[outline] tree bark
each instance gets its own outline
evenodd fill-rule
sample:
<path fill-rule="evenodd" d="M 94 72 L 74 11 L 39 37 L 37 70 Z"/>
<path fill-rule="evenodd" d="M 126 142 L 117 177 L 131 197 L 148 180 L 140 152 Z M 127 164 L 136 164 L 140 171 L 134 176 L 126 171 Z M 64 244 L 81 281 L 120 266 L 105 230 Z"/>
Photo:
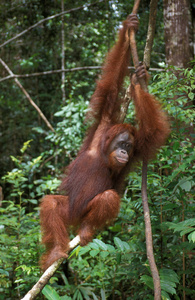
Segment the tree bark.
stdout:
<path fill-rule="evenodd" d="M 62 23 L 61 28 L 61 48 L 62 46 L 61 53 L 61 66 L 62 70 L 61 79 L 62 85 L 61 83 L 62 97 L 62 102 L 64 106 L 65 104 L 66 97 L 65 92 L 65 70 L 64 72 L 65 66 L 65 48 L 64 50 L 65 39 L 64 22 L 64 15 L 62 15 L 61 20 Z M 61 0 L 61 8 L 62 14 L 64 11 L 64 0 Z"/>
<path fill-rule="evenodd" d="M 165 41 L 165 45 L 166 63 L 169 65 L 178 66 L 176 67 L 185 68 L 190 67 L 189 63 L 193 58 L 193 31 L 191 9 L 191 5 L 190 0 L 164 0 L 164 15 Z"/>

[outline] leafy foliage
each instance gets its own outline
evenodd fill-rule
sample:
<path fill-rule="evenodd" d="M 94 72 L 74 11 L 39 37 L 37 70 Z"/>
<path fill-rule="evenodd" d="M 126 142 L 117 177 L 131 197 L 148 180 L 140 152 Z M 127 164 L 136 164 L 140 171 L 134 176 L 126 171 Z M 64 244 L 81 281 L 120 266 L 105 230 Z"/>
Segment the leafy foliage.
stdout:
<path fill-rule="evenodd" d="M 42 250 L 40 243 L 39 211 L 38 206 L 39 200 L 45 193 L 55 193 L 60 181 L 59 176 L 64 168 L 75 156 L 83 139 L 86 128 L 84 117 L 89 100 L 95 86 L 97 71 L 90 69 L 66 73 L 65 83 L 66 91 L 66 103 L 61 102 L 61 79 L 58 73 L 36 77 L 20 78 L 21 82 L 55 128 L 55 133 L 49 132 L 36 113 L 28 104 L 24 96 L 9 80 L 1 82 L 0 109 L 1 143 L 1 153 L 0 160 L 3 192 L 5 200 L 0 205 L 0 299 L 20 299 L 40 277 L 38 262 Z M 195 84 L 194 69 L 178 70 L 170 69 L 153 77 L 150 92 L 160 99 L 164 108 L 169 114 L 172 127 L 172 132 L 167 145 L 161 149 L 156 158 L 148 167 L 148 193 L 153 233 L 155 256 L 160 273 L 163 299 L 181 299 L 185 289 L 186 299 L 193 299 L 193 292 L 195 266 L 194 251 L 195 240 L 194 197 L 194 149 L 192 141 L 194 136 L 193 119 L 194 121 L 193 101 Z M 141 170 L 138 166 L 128 177 L 126 189 L 123 197 L 119 216 L 115 223 L 97 236 L 92 243 L 83 248 L 79 247 L 73 252 L 68 263 L 69 267 L 65 263 L 44 289 L 43 294 L 48 299 L 153 299 L 152 293 L 153 285 L 145 248 L 144 222 L 140 190 L 141 182 Z M 66 68 L 101 65 L 105 54 L 113 43 L 120 22 L 131 11 L 133 2 L 125 0 L 121 2 L 115 1 L 103 2 L 93 6 L 66 14 L 64 24 L 66 40 Z M 5 46 L 2 56 L 15 74 L 22 74 L 61 69 L 61 48 L 60 44 L 61 18 L 54 18 Z M 12 9 L 8 1 L 1 1 L 0 35 L 7 40 L 40 20 L 61 11 L 59 2 L 31 0 L 20 5 L 13 2 Z M 158 28 L 154 46 L 152 61 L 154 68 L 164 61 L 162 12 L 161 2 L 157 20 Z M 141 21 L 138 37 L 138 50 L 141 58 L 144 47 L 148 14 L 148 1 L 143 1 L 140 9 Z M 82 1 L 68 1 L 65 9 L 76 7 L 87 3 Z M 132 120 L 133 114 L 129 110 L 127 120 Z M 2 77 L 8 76 L 1 70 Z"/>

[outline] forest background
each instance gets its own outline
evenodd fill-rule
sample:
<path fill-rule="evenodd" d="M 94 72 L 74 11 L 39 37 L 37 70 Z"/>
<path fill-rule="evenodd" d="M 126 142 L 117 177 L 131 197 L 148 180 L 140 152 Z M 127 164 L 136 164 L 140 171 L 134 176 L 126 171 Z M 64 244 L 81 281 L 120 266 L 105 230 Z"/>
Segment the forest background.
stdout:
<path fill-rule="evenodd" d="M 0 9 L 0 91 L 0 257 L 0 299 L 21 299 L 37 280 L 40 276 L 39 261 L 43 248 L 40 244 L 41 237 L 39 221 L 39 203 L 43 195 L 56 192 L 62 174 L 68 163 L 74 159 L 85 135 L 86 126 L 84 116 L 106 54 L 115 41 L 121 23 L 132 10 L 133 0 L 117 0 L 93 2 L 94 1 L 45 0 L 7 1 L 1 0 Z M 194 1 L 172 0 L 159 0 L 155 36 L 151 60 L 149 91 L 157 97 L 169 115 L 172 131 L 166 145 L 160 151 L 155 160 L 150 163 L 148 169 L 148 193 L 152 225 L 155 257 L 160 274 L 163 299 L 193 299 L 195 287 L 195 244 L 194 160 L 195 156 L 193 144 L 194 132 L 194 112 L 193 108 L 195 83 L 193 54 L 194 32 Z M 119 216 L 114 225 L 99 234 L 88 246 L 78 249 L 67 263 L 63 264 L 43 292 L 37 299 L 134 299 L 153 299 L 153 284 L 146 253 L 143 210 L 140 190 L 141 182 L 141 168 L 137 167 L 128 177 Z M 140 26 L 136 36 L 139 56 L 142 60 L 146 40 L 149 12 L 149 1 L 143 0 L 140 5 L 139 12 Z M 134 108 L 131 102 L 126 118 L 126 122 L 134 122 Z M 48 18 L 62 12 L 66 12 L 59 17 Z M 127 77 L 126 87 L 130 84 Z M 31 28 L 38 21 L 38 25 Z"/>

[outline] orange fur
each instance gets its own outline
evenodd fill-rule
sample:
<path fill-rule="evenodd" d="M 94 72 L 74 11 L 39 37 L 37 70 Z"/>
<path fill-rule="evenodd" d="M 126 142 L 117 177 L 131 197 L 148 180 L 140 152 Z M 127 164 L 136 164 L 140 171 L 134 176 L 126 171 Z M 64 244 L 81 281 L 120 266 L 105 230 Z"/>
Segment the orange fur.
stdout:
<path fill-rule="evenodd" d="M 43 255 L 41 261 L 41 265 L 43 269 L 47 268 L 56 260 L 61 257 L 67 257 L 66 252 L 68 249 L 69 237 L 67 229 L 68 227 L 68 199 L 66 196 L 56 195 L 46 195 L 42 200 L 40 207 L 40 216 L 42 232 L 43 235 L 42 242 L 46 247 L 46 254 Z"/>
<path fill-rule="evenodd" d="M 139 128 L 137 132 L 136 137 L 135 147 L 136 151 L 135 155 L 139 157 L 144 157 L 149 158 L 153 157 L 156 152 L 165 142 L 170 132 L 169 122 L 165 114 L 162 110 L 160 105 L 154 97 L 148 93 L 142 90 L 139 84 L 135 85 L 136 86 L 131 85 L 131 90 L 132 96 L 134 100 L 137 120 L 138 120 Z"/>
<path fill-rule="evenodd" d="M 86 119 L 93 119 L 93 124 L 87 133 L 82 147 L 77 157 L 68 167 L 65 179 L 62 181 L 61 190 L 65 192 L 66 196 L 53 195 L 44 197 L 41 204 L 41 212 L 40 216 L 43 236 L 42 240 L 46 247 L 46 252 L 42 258 L 42 268 L 45 269 L 53 262 L 60 257 L 66 257 L 66 251 L 68 250 L 69 236 L 68 232 L 71 225 L 76 231 L 77 229 L 81 240 L 81 245 L 84 245 L 91 241 L 96 230 L 101 229 L 115 219 L 119 211 L 120 201 L 119 195 L 125 176 L 130 169 L 131 164 L 136 160 L 146 156 L 150 158 L 164 142 L 169 132 L 169 126 L 167 120 L 158 103 L 152 96 L 142 91 L 139 85 L 132 85 L 132 90 L 139 127 L 138 129 L 128 124 L 118 124 L 117 120 L 120 113 L 118 95 L 128 68 L 130 52 L 126 31 L 132 27 L 137 29 L 138 22 L 135 16 L 130 15 L 123 23 L 123 27 L 120 32 L 118 41 L 114 47 L 108 55 L 103 71 L 102 77 L 98 83 L 94 94 L 90 103 L 90 110 Z M 122 133 L 128 133 L 129 139 L 132 145 L 129 155 L 129 160 L 127 164 L 121 167 L 116 168 L 117 164 L 114 165 L 114 159 L 110 159 L 109 146 L 115 137 Z"/>

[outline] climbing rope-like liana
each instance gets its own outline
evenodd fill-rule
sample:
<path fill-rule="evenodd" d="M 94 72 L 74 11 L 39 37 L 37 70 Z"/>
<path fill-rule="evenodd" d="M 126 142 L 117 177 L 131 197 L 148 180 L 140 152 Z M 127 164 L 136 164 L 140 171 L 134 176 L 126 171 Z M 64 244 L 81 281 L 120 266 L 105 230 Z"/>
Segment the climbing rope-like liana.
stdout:
<path fill-rule="evenodd" d="M 142 202 L 144 214 L 146 243 L 147 255 L 153 279 L 154 287 L 154 300 L 161 300 L 161 289 L 159 273 L 156 264 L 154 256 L 153 247 L 152 232 L 149 208 L 147 194 L 147 159 L 145 158 L 143 159 L 142 174 Z M 138 57 L 135 36 L 135 31 L 132 29 L 129 34 L 131 51 L 133 62 L 135 69 L 139 66 L 139 59 Z M 139 81 L 142 88 L 145 92 L 148 92 L 147 83 L 142 77 Z M 151 35 L 151 30 L 155 31 L 154 30 L 155 25 L 150 31 L 150 35 L 148 34 L 147 44 L 152 45 L 153 41 L 154 31 Z M 136 15 L 139 7 L 140 0 L 135 1 L 132 13 Z M 157 4 L 157 0 L 151 0 L 150 8 L 156 11 Z M 147 61 L 150 61 L 150 57 L 151 51 L 152 46 L 150 46 L 150 51 L 147 51 L 147 57 L 145 55 L 144 59 L 148 58 Z M 153 16 L 153 25 L 155 22 L 156 12 Z M 151 24 L 151 19 L 148 23 Z M 151 18 L 151 12 L 150 15 Z"/>

